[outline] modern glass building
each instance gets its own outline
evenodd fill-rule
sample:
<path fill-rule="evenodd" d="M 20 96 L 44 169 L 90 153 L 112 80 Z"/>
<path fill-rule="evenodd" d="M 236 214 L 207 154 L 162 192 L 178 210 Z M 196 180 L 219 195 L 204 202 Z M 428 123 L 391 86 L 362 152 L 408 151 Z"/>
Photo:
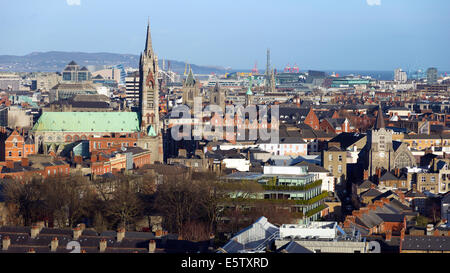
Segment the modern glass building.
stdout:
<path fill-rule="evenodd" d="M 433 68 L 428 68 L 427 71 L 427 83 L 430 84 L 436 84 L 437 82 L 437 68 L 435 68 L 431 67 Z"/>
<path fill-rule="evenodd" d="M 63 81 L 70 82 L 77 82 L 90 81 L 91 79 L 91 74 L 86 67 L 82 67 L 80 70 L 79 64 L 78 66 L 74 61 L 71 61 L 65 68 L 62 73 L 62 77 Z"/>
<path fill-rule="evenodd" d="M 326 208 L 324 201 L 328 196 L 328 192 L 322 192 L 321 188 L 322 184 L 322 180 L 316 180 L 315 175 L 311 174 L 289 175 L 280 175 L 251 173 L 234 173 L 225 177 L 226 180 L 236 180 L 247 181 L 252 180 L 262 185 L 264 191 L 256 196 L 255 195 L 256 202 L 268 202 L 281 205 L 289 208 L 292 213 L 296 213 L 298 224 L 303 224 L 319 220 L 321 216 L 321 211 Z M 306 168 L 302 172 L 307 173 L 307 166 L 300 166 Z M 234 196 L 240 196 L 238 194 Z"/>

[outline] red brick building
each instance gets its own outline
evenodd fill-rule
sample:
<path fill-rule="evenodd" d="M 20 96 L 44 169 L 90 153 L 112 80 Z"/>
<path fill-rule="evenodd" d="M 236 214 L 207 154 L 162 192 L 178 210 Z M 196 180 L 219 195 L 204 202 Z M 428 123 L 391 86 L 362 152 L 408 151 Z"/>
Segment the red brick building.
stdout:
<path fill-rule="evenodd" d="M 5 148 L 4 147 L 5 153 L 5 161 L 9 161 L 8 160 L 16 162 L 20 162 L 22 158 L 27 158 L 28 156 L 36 153 L 34 142 L 31 137 L 25 137 L 16 130 L 14 130 L 9 136 L 6 140 L 4 144 Z"/>
<path fill-rule="evenodd" d="M 313 109 L 311 108 L 309 112 L 304 121 L 304 123 L 311 127 L 314 130 L 319 130 L 320 123 L 318 118 Z"/>

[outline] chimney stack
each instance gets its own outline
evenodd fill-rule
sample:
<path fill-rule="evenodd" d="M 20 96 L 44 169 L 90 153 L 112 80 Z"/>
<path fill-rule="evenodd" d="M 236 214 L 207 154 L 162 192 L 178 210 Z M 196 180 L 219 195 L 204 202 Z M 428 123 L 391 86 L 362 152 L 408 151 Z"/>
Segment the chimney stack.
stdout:
<path fill-rule="evenodd" d="M 21 164 L 24 168 L 25 167 L 29 166 L 29 159 L 24 157 L 22 158 L 21 159 Z"/>
<path fill-rule="evenodd" d="M 13 169 L 14 167 L 14 161 L 10 160 L 6 160 L 6 167 L 10 169 Z"/>
<path fill-rule="evenodd" d="M 125 228 L 119 228 L 117 231 L 117 238 L 116 238 L 119 243 L 124 239 L 125 235 Z"/>
<path fill-rule="evenodd" d="M 57 237 L 54 237 L 51 242 L 50 246 L 51 250 L 51 252 L 56 252 L 56 251 L 58 247 L 58 242 L 59 242 Z"/>
<path fill-rule="evenodd" d="M 81 235 L 83 231 L 81 227 L 80 226 L 76 226 L 78 227 L 73 228 L 73 240 L 78 240 Z"/>
<path fill-rule="evenodd" d="M 156 247 L 156 241 L 154 240 L 150 240 L 149 245 L 149 253 L 155 253 Z"/>
<path fill-rule="evenodd" d="M 105 239 L 101 239 L 103 240 L 100 240 L 99 247 L 100 252 L 105 252 L 105 251 L 107 247 L 107 241 Z"/>
<path fill-rule="evenodd" d="M 387 231 L 386 232 L 386 241 L 391 241 L 392 237 L 392 232 L 393 231 L 389 230 Z"/>
<path fill-rule="evenodd" d="M 36 253 L 34 249 L 35 248 L 30 248 L 27 253 Z"/>
<path fill-rule="evenodd" d="M 3 251 L 7 251 L 11 243 L 10 237 L 8 236 L 4 236 L 2 239 L 2 249 Z"/>
<path fill-rule="evenodd" d="M 30 231 L 31 235 L 30 233 L 32 239 L 34 239 L 38 236 L 40 231 L 40 227 L 38 225 L 34 224 L 31 228 L 31 233 Z"/>

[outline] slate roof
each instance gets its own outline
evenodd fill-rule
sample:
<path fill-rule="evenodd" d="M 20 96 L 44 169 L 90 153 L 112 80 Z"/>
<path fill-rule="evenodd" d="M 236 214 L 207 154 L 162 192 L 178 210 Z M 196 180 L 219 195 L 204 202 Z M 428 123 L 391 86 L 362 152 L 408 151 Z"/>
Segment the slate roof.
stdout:
<path fill-rule="evenodd" d="M 319 173 L 317 172 L 325 173 L 329 173 L 329 170 L 328 170 L 321 166 L 319 166 L 315 164 L 310 163 L 306 161 L 302 161 L 302 162 L 295 164 L 295 166 L 307 166 L 308 168 L 308 172 Z"/>
<path fill-rule="evenodd" d="M 380 181 L 390 181 L 394 180 L 396 181 L 400 179 L 398 178 L 393 174 L 391 172 L 387 171 L 380 179 Z"/>
<path fill-rule="evenodd" d="M 302 246 L 296 242 L 295 241 L 291 241 L 278 249 L 277 252 L 297 253 L 313 253 L 312 251 Z"/>
<path fill-rule="evenodd" d="M 361 194 L 361 197 L 374 197 L 378 196 L 383 193 L 382 192 L 376 189 L 372 189 L 372 188 L 368 190 Z"/>
<path fill-rule="evenodd" d="M 338 142 L 341 144 L 341 148 L 343 149 L 347 149 L 347 148 L 355 143 L 364 137 L 365 137 L 365 135 L 356 133 L 345 133 L 345 132 L 335 136 L 332 140 L 331 138 L 330 142 Z"/>
<path fill-rule="evenodd" d="M 450 251 L 450 237 L 446 236 L 412 236 L 406 235 L 408 236 L 404 236 L 404 239 L 402 243 L 402 250 L 411 250 L 432 251 Z"/>
<path fill-rule="evenodd" d="M 187 253 L 208 252 L 208 248 L 211 244 L 210 240 L 199 242 L 193 242 L 181 240 L 177 240 L 177 236 L 171 235 L 156 238 L 153 233 L 143 232 L 126 232 L 124 238 L 121 242 L 117 242 L 116 237 L 117 232 L 111 231 L 106 231 L 99 235 L 94 230 L 85 229 L 77 241 L 81 244 L 81 249 L 89 253 L 98 253 L 100 240 L 105 239 L 107 242 L 107 247 L 104 253 L 131 253 L 135 252 L 142 253 L 148 253 L 148 247 L 150 240 L 155 240 L 156 246 L 156 252 L 167 253 Z M 10 236 L 11 244 L 7 251 L 0 249 L 0 253 L 26 253 L 31 247 L 38 253 L 50 253 L 50 243 L 52 239 L 56 237 L 58 241 L 57 253 L 67 253 L 71 251 L 66 249 L 67 243 L 73 240 L 73 232 L 68 229 L 59 229 L 43 228 L 36 238 L 32 239 L 30 236 L 30 227 L 0 227 L 0 240 L 5 236 Z"/>

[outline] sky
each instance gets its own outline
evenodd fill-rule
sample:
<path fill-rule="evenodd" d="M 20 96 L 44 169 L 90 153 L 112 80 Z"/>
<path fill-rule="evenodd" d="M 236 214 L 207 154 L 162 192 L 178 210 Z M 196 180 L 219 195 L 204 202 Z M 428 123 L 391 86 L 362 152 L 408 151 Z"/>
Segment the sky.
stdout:
<path fill-rule="evenodd" d="M 275 68 L 281 69 L 288 64 L 297 64 L 301 70 L 313 69 L 330 70 L 392 70 L 396 68 L 411 69 L 436 67 L 440 70 L 450 71 L 450 0 L 239 0 L 126 0 L 0 0 L 0 55 L 24 55 L 34 52 L 56 51 L 99 52 L 138 54 L 144 49 L 147 22 L 149 17 L 152 31 L 153 47 L 159 58 L 183 61 L 195 64 L 228 67 L 235 69 L 251 69 L 257 61 L 259 69 L 265 69 L 267 48 L 271 49 L 271 60 Z"/>

